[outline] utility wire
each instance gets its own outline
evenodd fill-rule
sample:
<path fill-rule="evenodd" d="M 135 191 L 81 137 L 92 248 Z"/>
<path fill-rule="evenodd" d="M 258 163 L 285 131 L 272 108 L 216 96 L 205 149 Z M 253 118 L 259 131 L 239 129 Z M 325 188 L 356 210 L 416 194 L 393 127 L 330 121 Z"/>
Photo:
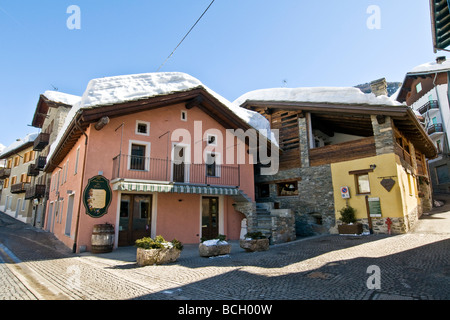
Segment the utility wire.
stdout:
<path fill-rule="evenodd" d="M 160 66 L 157 70 L 157 73 L 165 64 L 173 55 L 178 48 L 182 43 L 195 27 L 202 18 L 206 13 L 215 1 L 216 0 L 212 0 L 212 1 L 206 9 L 198 19 L 195 23 L 186 34 L 183 38 L 178 44 L 172 52 Z"/>

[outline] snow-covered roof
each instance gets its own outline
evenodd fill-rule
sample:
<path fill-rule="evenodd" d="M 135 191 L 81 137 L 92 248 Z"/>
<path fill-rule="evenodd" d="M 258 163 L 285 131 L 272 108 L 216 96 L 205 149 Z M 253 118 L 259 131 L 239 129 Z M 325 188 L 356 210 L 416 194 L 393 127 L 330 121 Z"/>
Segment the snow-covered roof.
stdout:
<path fill-rule="evenodd" d="M 81 100 L 81 97 L 78 96 L 65 93 L 56 91 L 45 91 L 43 95 L 49 100 L 60 103 L 73 106 Z"/>
<path fill-rule="evenodd" d="M 188 91 L 198 88 L 203 88 L 219 101 L 252 127 L 263 132 L 266 136 L 270 131 L 270 125 L 265 117 L 255 112 L 242 108 L 237 105 L 232 103 L 206 86 L 197 79 L 188 74 L 179 72 L 163 72 L 159 73 L 149 73 L 125 75 L 108 77 L 94 79 L 89 82 L 85 91 L 80 100 L 74 103 L 66 118 L 65 122 L 56 139 L 50 149 L 49 160 L 78 111 L 85 109 L 90 109 L 110 105 L 117 104 L 181 92 Z"/>
<path fill-rule="evenodd" d="M 20 148 L 25 145 L 32 142 L 36 139 L 39 134 L 40 133 L 33 133 L 26 135 L 23 139 L 19 139 L 7 147 L 3 149 L 1 153 L 0 152 L 0 157 Z"/>
<path fill-rule="evenodd" d="M 241 105 L 248 101 L 266 101 L 289 102 L 309 102 L 320 103 L 349 104 L 387 105 L 392 106 L 403 105 L 387 96 L 376 96 L 372 93 L 368 94 L 363 93 L 360 89 L 352 87 L 304 87 L 302 88 L 277 88 L 257 90 L 246 93 L 234 101 L 234 104 Z"/>
<path fill-rule="evenodd" d="M 450 61 L 446 60 L 448 61 L 444 61 L 441 63 L 437 63 L 436 61 L 430 62 L 417 66 L 411 70 L 411 71 L 407 73 L 409 74 L 432 73 L 437 71 L 441 72 L 448 71 L 450 70 Z"/>

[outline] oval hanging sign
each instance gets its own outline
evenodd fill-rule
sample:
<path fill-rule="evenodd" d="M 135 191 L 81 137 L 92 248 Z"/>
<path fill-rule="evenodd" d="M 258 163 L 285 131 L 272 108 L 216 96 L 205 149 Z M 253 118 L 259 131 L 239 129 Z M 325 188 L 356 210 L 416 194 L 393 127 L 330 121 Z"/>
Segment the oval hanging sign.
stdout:
<path fill-rule="evenodd" d="M 109 184 L 109 180 L 104 177 L 99 175 L 89 179 L 88 183 L 84 191 L 83 196 L 83 202 L 86 209 L 86 214 L 94 218 L 99 218 L 106 214 L 111 201 L 112 196 L 112 192 Z"/>

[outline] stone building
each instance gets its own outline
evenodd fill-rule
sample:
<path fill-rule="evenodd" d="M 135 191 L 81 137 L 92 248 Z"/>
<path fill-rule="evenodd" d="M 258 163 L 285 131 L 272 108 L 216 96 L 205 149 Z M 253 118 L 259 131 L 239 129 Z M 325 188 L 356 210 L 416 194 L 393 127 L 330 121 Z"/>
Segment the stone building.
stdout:
<path fill-rule="evenodd" d="M 339 210 L 348 204 L 357 209 L 357 218 L 364 223 L 367 231 L 387 232 L 385 221 L 388 217 L 394 221 L 393 229 L 398 232 L 407 232 L 424 208 L 430 208 L 431 198 L 425 157 L 432 158 L 436 157 L 436 149 L 411 109 L 383 95 L 365 94 L 356 88 L 280 88 L 253 91 L 243 95 L 234 102 L 241 107 L 258 112 L 267 118 L 273 129 L 279 129 L 280 165 L 278 173 L 271 175 L 262 175 L 255 171 L 256 198 L 257 204 L 280 209 L 290 209 L 294 211 L 296 235 L 301 236 L 322 233 L 335 232 L 340 217 Z M 379 205 L 379 212 L 369 212 L 369 202 Z M 347 188 L 349 198 L 345 199 L 341 196 L 342 186 Z"/>

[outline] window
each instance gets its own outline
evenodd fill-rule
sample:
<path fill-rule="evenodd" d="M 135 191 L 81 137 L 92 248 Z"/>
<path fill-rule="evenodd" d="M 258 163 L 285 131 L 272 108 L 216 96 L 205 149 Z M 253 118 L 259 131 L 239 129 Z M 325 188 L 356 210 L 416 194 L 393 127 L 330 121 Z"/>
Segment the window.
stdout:
<path fill-rule="evenodd" d="M 278 195 L 279 196 L 297 196 L 298 194 L 298 181 L 286 181 L 288 182 L 277 183 Z"/>
<path fill-rule="evenodd" d="M 420 83 L 419 82 L 416 86 L 416 92 L 418 93 L 422 91 L 422 84 Z"/>
<path fill-rule="evenodd" d="M 369 177 L 368 173 L 363 173 L 365 174 L 356 174 L 355 177 L 357 190 L 357 194 L 369 194 L 370 192 L 370 188 Z"/>
<path fill-rule="evenodd" d="M 450 177 L 448 167 L 447 165 L 441 165 L 443 166 L 438 166 L 435 168 L 438 181 L 439 184 L 446 183 L 450 182 Z"/>
<path fill-rule="evenodd" d="M 4 181 L 3 189 L 4 188 L 8 188 L 9 184 L 9 178 L 6 178 Z"/>
<path fill-rule="evenodd" d="M 207 144 L 211 146 L 217 146 L 217 137 L 216 135 L 208 134 L 207 137 Z"/>
<path fill-rule="evenodd" d="M 11 185 L 12 185 L 16 184 L 17 178 L 16 176 L 13 176 L 11 180 Z"/>
<path fill-rule="evenodd" d="M 18 166 L 20 163 L 20 156 L 19 158 L 18 156 L 14 158 L 14 167 Z"/>
<path fill-rule="evenodd" d="M 216 159 L 217 155 L 214 153 L 207 153 L 206 166 L 206 175 L 212 177 L 220 176 L 219 175 L 218 169 L 216 164 L 217 158 Z"/>
<path fill-rule="evenodd" d="M 149 122 L 141 121 L 138 120 L 136 123 L 136 134 L 149 136 L 150 127 L 150 123 Z"/>
<path fill-rule="evenodd" d="M 11 169 L 12 167 L 12 159 L 9 159 L 7 163 L 7 164 L 6 168 Z"/>
<path fill-rule="evenodd" d="M 148 170 L 147 165 L 146 167 L 147 160 L 148 162 L 146 155 L 150 152 L 146 149 L 149 148 L 149 145 L 144 145 L 133 143 L 131 145 L 131 155 L 129 161 L 129 169 L 132 170 Z"/>
<path fill-rule="evenodd" d="M 76 153 L 75 167 L 74 174 L 75 175 L 77 174 L 78 168 L 79 159 L 80 147 L 78 147 Z"/>
<path fill-rule="evenodd" d="M 22 201 L 22 207 L 21 211 L 25 211 L 26 207 L 26 201 L 24 198 Z"/>
<path fill-rule="evenodd" d="M 183 121 L 187 121 L 187 111 L 183 111 L 185 110 L 181 111 L 181 120 Z"/>

